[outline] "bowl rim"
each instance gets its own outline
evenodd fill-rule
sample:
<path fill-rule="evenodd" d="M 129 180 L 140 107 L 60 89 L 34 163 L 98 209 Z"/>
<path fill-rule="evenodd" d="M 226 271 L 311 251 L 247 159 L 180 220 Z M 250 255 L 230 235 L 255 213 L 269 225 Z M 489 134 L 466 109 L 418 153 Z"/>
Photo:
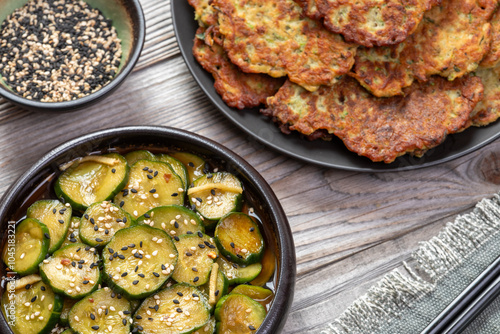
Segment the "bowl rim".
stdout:
<path fill-rule="evenodd" d="M 135 44 L 129 55 L 128 60 L 120 72 L 105 86 L 96 92 L 74 100 L 57 102 L 44 102 L 27 99 L 16 94 L 7 89 L 2 85 L 0 85 L 0 95 L 11 102 L 30 110 L 38 110 L 59 112 L 76 110 L 88 104 L 102 99 L 109 93 L 118 87 L 131 72 L 135 66 L 141 54 L 144 45 L 146 32 L 146 24 L 143 10 L 139 0 L 126 0 L 137 14 L 137 24 L 133 26 L 138 32 Z"/>
<path fill-rule="evenodd" d="M 284 326 L 293 298 L 296 274 L 296 267 L 295 248 L 291 229 L 285 213 L 279 201 L 270 186 L 260 173 L 251 166 L 248 162 L 228 148 L 210 139 L 195 133 L 171 127 L 161 126 L 125 126 L 101 130 L 77 137 L 59 145 L 49 151 L 40 158 L 7 189 L 0 201 L 0 226 L 8 220 L 7 213 L 12 206 L 16 204 L 22 190 L 27 187 L 33 187 L 41 181 L 36 178 L 44 169 L 52 165 L 56 159 L 61 158 L 82 145 L 87 145 L 84 150 L 88 152 L 98 149 L 103 142 L 112 138 L 125 138 L 131 136 L 153 136 L 162 139 L 169 139 L 195 146 L 213 153 L 215 157 L 223 159 L 238 168 L 239 172 L 253 184 L 259 195 L 269 207 L 269 215 L 273 224 L 277 245 L 280 251 L 278 256 L 277 273 L 275 283 L 275 298 L 264 321 L 256 333 L 279 333 Z M 12 333 L 2 312 L 0 312 L 0 332 L 5 333 Z M 82 155 L 84 151 L 80 151 L 75 157 Z"/>

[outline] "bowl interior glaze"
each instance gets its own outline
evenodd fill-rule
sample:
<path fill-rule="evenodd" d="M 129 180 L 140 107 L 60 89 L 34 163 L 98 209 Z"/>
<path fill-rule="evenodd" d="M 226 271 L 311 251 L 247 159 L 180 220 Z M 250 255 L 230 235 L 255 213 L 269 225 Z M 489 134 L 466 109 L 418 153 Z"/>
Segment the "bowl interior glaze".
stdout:
<path fill-rule="evenodd" d="M 276 255 L 276 269 L 272 285 L 275 292 L 275 298 L 263 323 L 256 333 L 278 333 L 284 325 L 293 297 L 296 273 L 295 252 L 292 235 L 286 216 L 279 202 L 270 187 L 260 174 L 242 158 L 223 146 L 206 138 L 186 131 L 165 127 L 133 126 L 104 130 L 77 138 L 59 146 L 47 153 L 17 180 L 6 192 L 0 203 L 0 234 L 2 238 L 2 247 L 7 238 L 7 225 L 9 220 L 21 218 L 34 200 L 47 193 L 44 189 L 59 173 L 59 165 L 92 152 L 129 151 L 135 149 L 150 149 L 155 152 L 164 149 L 177 149 L 198 154 L 213 162 L 219 169 L 233 173 L 243 182 L 246 191 L 253 197 L 257 197 L 260 208 L 255 208 L 267 223 L 264 227 L 264 232 Z M 12 333 L 9 328 L 2 313 L 0 317 L 0 333 Z M 55 198 L 52 188 L 48 196 Z M 5 269 L 2 265 L 2 277 L 5 273 Z M 0 290 L 3 293 L 3 286 Z"/>

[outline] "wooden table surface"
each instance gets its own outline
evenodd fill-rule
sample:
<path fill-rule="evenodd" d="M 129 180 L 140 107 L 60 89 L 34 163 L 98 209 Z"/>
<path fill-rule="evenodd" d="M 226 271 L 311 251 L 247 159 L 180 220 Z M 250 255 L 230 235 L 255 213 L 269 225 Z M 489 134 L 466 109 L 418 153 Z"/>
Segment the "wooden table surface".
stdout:
<path fill-rule="evenodd" d="M 173 29 L 169 0 L 141 0 L 147 23 L 147 37 L 142 55 L 133 73 L 114 94 L 98 105 L 81 112 L 63 114 L 35 113 L 23 110 L 0 98 L 0 194 L 4 193 L 19 175 L 51 148 L 72 138 L 100 129 L 124 125 L 160 125 L 173 126 L 198 133 L 221 143 L 243 157 L 259 171 L 272 187 L 287 213 L 293 233 L 297 258 L 297 279 L 294 300 L 283 333 L 321 333 L 331 321 L 384 274 L 402 264 L 417 247 L 419 241 L 429 239 L 458 214 L 468 210 L 479 200 L 498 191 L 500 182 L 500 139 L 478 151 L 453 161 L 433 167 L 403 172 L 363 173 L 321 168 L 288 158 L 265 147 L 238 129 L 213 107 L 192 78 L 180 55 Z"/>

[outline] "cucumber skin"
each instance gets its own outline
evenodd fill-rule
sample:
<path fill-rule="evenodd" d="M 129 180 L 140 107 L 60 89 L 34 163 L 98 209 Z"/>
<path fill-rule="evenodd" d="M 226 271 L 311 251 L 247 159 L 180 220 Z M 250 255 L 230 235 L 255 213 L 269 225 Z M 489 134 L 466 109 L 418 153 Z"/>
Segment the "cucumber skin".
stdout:
<path fill-rule="evenodd" d="M 249 265 L 260 262 L 262 260 L 265 250 L 265 245 L 264 243 L 261 251 L 257 254 L 252 254 L 245 259 L 238 257 L 226 249 L 219 240 L 217 236 L 217 226 L 214 235 L 214 239 L 217 246 L 221 254 L 226 257 L 230 257 L 231 261 L 244 266 Z M 256 229 L 253 233 L 257 232 L 261 239 L 264 240 L 261 233 L 260 234 L 260 229 L 257 224 L 254 223 Z M 224 218 L 235 213 L 231 212 L 220 218 L 219 222 L 223 221 Z"/>
<path fill-rule="evenodd" d="M 43 270 L 42 270 L 41 266 L 43 262 L 39 264 L 40 277 L 41 276 L 43 282 L 50 286 L 55 293 L 58 294 L 62 295 L 71 299 L 81 299 L 88 295 L 96 290 L 101 283 L 103 274 L 103 270 L 99 268 L 99 275 L 97 281 L 92 289 L 88 293 L 80 295 L 71 296 L 66 294 L 64 290 L 61 290 L 54 287 L 50 284 L 50 281 Z M 75 244 L 69 245 L 60 249 L 61 250 L 67 247 L 73 246 L 78 244 L 76 242 Z M 85 244 L 84 244 L 80 244 L 83 248 L 89 246 Z M 100 260 L 101 259 L 100 255 L 98 255 Z"/>
<path fill-rule="evenodd" d="M 267 315 L 267 312 L 263 306 L 249 297 L 245 295 L 241 294 L 230 294 L 223 296 L 218 302 L 215 309 L 214 316 L 217 322 L 216 325 L 216 333 L 219 334 L 225 334 L 220 331 L 221 322 L 220 311 L 225 301 L 230 297 L 239 295 L 248 298 L 252 303 L 256 307 L 260 309 Z"/>
<path fill-rule="evenodd" d="M 57 197 L 64 203 L 69 203 L 74 211 L 78 211 L 78 212 L 82 213 L 89 207 L 82 204 L 74 202 L 70 197 L 66 195 L 64 191 L 62 190 L 59 181 L 60 179 L 59 176 L 54 186 L 54 190 Z M 126 162 L 125 158 L 121 157 L 126 164 L 125 171 L 125 176 L 123 180 L 107 198 L 101 201 L 111 201 L 117 193 L 124 188 L 128 181 L 130 168 Z"/>

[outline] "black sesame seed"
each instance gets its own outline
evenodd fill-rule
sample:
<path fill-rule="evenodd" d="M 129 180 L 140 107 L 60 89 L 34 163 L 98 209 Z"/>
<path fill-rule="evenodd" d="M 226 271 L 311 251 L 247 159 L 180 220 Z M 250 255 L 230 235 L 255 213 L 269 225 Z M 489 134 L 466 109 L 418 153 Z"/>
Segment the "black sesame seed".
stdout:
<path fill-rule="evenodd" d="M 190 234 L 190 235 L 194 233 L 191 231 L 187 231 L 186 234 Z"/>
<path fill-rule="evenodd" d="M 198 272 L 197 268 L 193 267 L 192 270 L 192 271 L 197 272 Z"/>
<path fill-rule="evenodd" d="M 250 325 L 247 327 L 251 330 L 256 330 L 256 328 L 254 326 Z"/>
<path fill-rule="evenodd" d="M 113 173 L 117 172 L 115 171 L 117 170 L 113 168 L 111 171 Z"/>
<path fill-rule="evenodd" d="M 201 232 L 197 232 L 198 237 L 202 238 L 203 237 L 203 233 Z"/>
<path fill-rule="evenodd" d="M 95 320 L 95 316 L 92 312 L 90 315 L 90 318 L 93 320 Z"/>
<path fill-rule="evenodd" d="M 202 203 L 202 199 L 200 197 L 196 197 L 196 200 L 201 203 Z"/>
<path fill-rule="evenodd" d="M 195 166 L 193 162 L 188 162 L 188 166 L 190 167 L 194 167 Z"/>
<path fill-rule="evenodd" d="M 31 303 L 35 302 L 37 298 L 37 296 L 35 296 L 31 299 Z"/>
<path fill-rule="evenodd" d="M 121 277 L 124 277 L 128 275 L 128 272 L 125 272 L 121 274 Z"/>
<path fill-rule="evenodd" d="M 127 219 L 125 216 L 123 219 L 123 223 L 127 223 Z"/>
<path fill-rule="evenodd" d="M 216 296 L 218 296 L 220 291 L 218 290 L 216 290 L 214 294 Z"/>
<path fill-rule="evenodd" d="M 134 285 L 136 285 L 140 282 L 138 280 L 134 280 L 132 283 Z"/>
<path fill-rule="evenodd" d="M 215 190 L 215 189 L 211 189 L 211 193 L 214 197 L 216 193 Z"/>
<path fill-rule="evenodd" d="M 44 233 L 44 237 L 47 239 L 50 239 L 50 237 L 49 233 Z"/>
<path fill-rule="evenodd" d="M 141 318 L 142 320 L 142 316 L 138 315 L 136 315 L 136 319 L 140 320 Z"/>
<path fill-rule="evenodd" d="M 179 195 L 177 194 L 179 193 L 175 192 L 170 195 L 173 197 L 175 197 Z"/>
<path fill-rule="evenodd" d="M 100 238 L 95 238 L 95 241 L 98 242 L 102 242 L 104 241 Z"/>
<path fill-rule="evenodd" d="M 159 309 L 159 305 L 155 305 L 154 308 L 157 313 Z"/>
<path fill-rule="evenodd" d="M 129 190 L 133 193 L 137 193 L 138 191 L 135 189 L 134 189 Z"/>
<path fill-rule="evenodd" d="M 235 248 L 235 246 L 234 242 L 231 242 L 230 245 L 232 248 Z"/>
<path fill-rule="evenodd" d="M 189 252 L 186 252 L 185 255 L 187 256 L 191 256 L 193 255 Z"/>
<path fill-rule="evenodd" d="M 57 211 L 58 210 L 54 208 L 52 211 L 54 215 Z"/>
<path fill-rule="evenodd" d="M 94 218 L 90 218 L 90 222 L 91 224 L 95 224 L 95 222 Z"/>
<path fill-rule="evenodd" d="M 249 231 L 252 232 L 256 229 L 254 227 L 250 227 Z"/>
<path fill-rule="evenodd" d="M 94 231 L 98 231 L 99 229 L 100 228 L 96 225 L 94 225 Z"/>
<path fill-rule="evenodd" d="M 181 308 L 177 308 L 176 310 L 178 313 L 182 313 L 183 312 Z"/>
<path fill-rule="evenodd" d="M 131 311 L 126 310 L 122 312 L 125 314 L 126 315 L 131 314 Z"/>
<path fill-rule="evenodd" d="M 154 177 L 156 177 L 158 175 L 158 171 L 155 171 L 154 173 Z"/>
<path fill-rule="evenodd" d="M 118 257 L 119 258 L 123 260 L 125 259 L 125 256 L 121 254 L 119 254 Z"/>
<path fill-rule="evenodd" d="M 134 272 L 137 272 L 139 268 L 137 265 L 134 270 Z"/>
<path fill-rule="evenodd" d="M 89 219 L 89 215 L 88 214 L 84 214 L 84 218 L 88 220 Z"/>
<path fill-rule="evenodd" d="M 78 266 L 79 269 L 82 269 L 83 267 L 82 263 L 81 265 L 80 263 Z"/>
<path fill-rule="evenodd" d="M 182 297 L 183 295 L 183 293 L 181 292 L 177 292 L 178 295 Z"/>
<path fill-rule="evenodd" d="M 197 275 L 195 278 L 194 276 L 193 282 L 197 282 L 199 279 L 199 278 Z"/>
<path fill-rule="evenodd" d="M 99 328 L 99 326 L 95 325 L 91 327 L 93 330 L 98 330 Z"/>
<path fill-rule="evenodd" d="M 149 167 L 145 167 L 144 166 L 143 171 L 148 171 L 149 169 Z"/>
<path fill-rule="evenodd" d="M 129 247 L 125 246 L 120 249 L 123 251 L 125 251 L 129 249 L 127 248 Z"/>
<path fill-rule="evenodd" d="M 174 227 L 177 228 L 179 228 L 179 224 L 175 221 L 174 223 Z"/>
<path fill-rule="evenodd" d="M 45 286 L 41 286 L 41 290 L 43 291 L 47 291 L 46 290 Z"/>
<path fill-rule="evenodd" d="M 65 223 L 64 220 L 59 220 L 57 221 L 61 224 L 64 224 Z"/>
<path fill-rule="evenodd" d="M 206 247 L 204 244 L 198 244 L 199 248 L 203 248 L 202 249 Z"/>
<path fill-rule="evenodd" d="M 174 240 L 177 241 L 179 241 L 180 240 L 178 236 L 174 236 Z"/>
<path fill-rule="evenodd" d="M 161 275 L 157 274 L 159 273 L 153 272 L 153 274 L 155 277 L 159 277 Z"/>
<path fill-rule="evenodd" d="M 125 201 L 121 201 L 119 205 L 121 207 L 123 207 L 125 203 L 123 202 Z"/>
<path fill-rule="evenodd" d="M 127 324 L 127 320 L 126 319 L 122 319 L 123 326 L 126 326 Z"/>
<path fill-rule="evenodd" d="M 85 285 L 89 283 L 89 281 L 88 280 L 84 280 L 82 283 Z"/>
<path fill-rule="evenodd" d="M 150 179 L 154 178 L 153 177 L 152 175 L 148 174 L 147 173 L 147 178 Z"/>
<path fill-rule="evenodd" d="M 154 188 L 149 191 L 151 193 L 155 193 L 156 192 L 156 188 L 155 190 Z"/>

